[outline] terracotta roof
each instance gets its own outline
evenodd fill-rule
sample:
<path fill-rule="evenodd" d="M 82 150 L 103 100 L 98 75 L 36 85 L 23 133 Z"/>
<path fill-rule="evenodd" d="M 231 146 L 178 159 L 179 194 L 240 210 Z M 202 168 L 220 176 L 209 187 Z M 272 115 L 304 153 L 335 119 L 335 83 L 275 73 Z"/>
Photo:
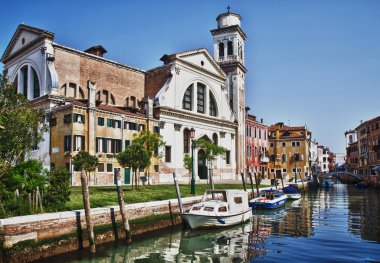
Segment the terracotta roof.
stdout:
<path fill-rule="evenodd" d="M 282 125 L 279 130 L 282 131 L 288 130 L 291 131 L 301 130 L 305 130 L 305 126 L 292 126 Z M 277 129 L 278 125 L 272 125 L 268 127 L 268 131 L 275 131 Z"/>

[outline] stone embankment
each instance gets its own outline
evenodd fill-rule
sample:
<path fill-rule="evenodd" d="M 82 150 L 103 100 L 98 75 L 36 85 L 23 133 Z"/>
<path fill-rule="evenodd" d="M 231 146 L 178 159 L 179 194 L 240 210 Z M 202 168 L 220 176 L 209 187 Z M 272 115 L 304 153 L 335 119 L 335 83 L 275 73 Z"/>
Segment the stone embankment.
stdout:
<path fill-rule="evenodd" d="M 27 262 L 87 247 L 88 243 L 85 219 L 83 210 L 76 211 L 58 212 L 9 218 L 0 220 L 0 227 L 1 249 L 0 262 Z M 127 214 L 130 221 L 132 235 L 136 235 L 178 224 L 182 222 L 178 214 L 178 202 L 176 198 L 172 200 L 158 201 L 126 205 Z M 125 234 L 122 230 L 121 217 L 118 205 L 110 207 L 96 208 L 91 209 L 97 244 L 123 239 Z M 192 204 L 200 201 L 201 196 L 196 197 L 182 198 L 184 209 L 188 208 Z"/>

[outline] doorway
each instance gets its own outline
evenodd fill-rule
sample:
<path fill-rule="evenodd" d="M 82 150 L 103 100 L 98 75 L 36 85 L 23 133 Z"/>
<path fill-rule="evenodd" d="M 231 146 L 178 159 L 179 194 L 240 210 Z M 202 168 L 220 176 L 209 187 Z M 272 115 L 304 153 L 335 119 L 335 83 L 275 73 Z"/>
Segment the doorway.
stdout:
<path fill-rule="evenodd" d="M 203 149 L 202 149 L 198 151 L 198 175 L 200 179 L 207 179 L 207 172 L 206 157 L 205 153 Z"/>

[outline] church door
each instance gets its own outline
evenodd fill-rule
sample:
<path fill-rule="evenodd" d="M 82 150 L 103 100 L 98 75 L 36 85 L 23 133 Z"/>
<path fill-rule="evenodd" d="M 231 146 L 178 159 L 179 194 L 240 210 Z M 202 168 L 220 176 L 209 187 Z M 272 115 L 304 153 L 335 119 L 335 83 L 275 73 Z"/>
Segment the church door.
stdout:
<path fill-rule="evenodd" d="M 198 151 L 198 175 L 200 179 L 207 179 L 207 172 L 206 159 L 204 149 L 203 151 L 202 149 Z"/>

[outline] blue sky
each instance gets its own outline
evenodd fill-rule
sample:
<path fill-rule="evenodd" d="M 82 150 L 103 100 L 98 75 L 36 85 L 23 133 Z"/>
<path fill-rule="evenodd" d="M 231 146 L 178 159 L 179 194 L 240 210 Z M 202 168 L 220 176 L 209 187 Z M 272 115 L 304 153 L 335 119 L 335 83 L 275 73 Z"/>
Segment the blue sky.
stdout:
<path fill-rule="evenodd" d="M 344 131 L 356 127 L 361 121 L 380 115 L 380 0 L 231 0 L 184 0 L 170 1 L 166 0 L 84 1 L 36 1 L 0 0 L 0 53 L 3 53 L 18 24 L 23 23 L 48 30 L 55 33 L 55 42 L 83 50 L 95 44 L 102 44 L 108 51 L 105 57 L 142 69 L 148 69 L 161 65 L 159 58 L 163 55 L 205 46 L 212 53 L 212 37 L 209 30 L 216 27 L 215 19 L 219 13 L 225 12 L 228 3 L 231 7 L 231 11 L 239 13 L 243 17 L 242 26 L 248 37 L 245 48 L 247 73 L 246 88 L 246 101 L 252 113 L 269 125 L 280 121 L 292 125 L 307 125 L 313 133 L 313 138 L 337 152 L 344 152 L 345 148 Z"/>

